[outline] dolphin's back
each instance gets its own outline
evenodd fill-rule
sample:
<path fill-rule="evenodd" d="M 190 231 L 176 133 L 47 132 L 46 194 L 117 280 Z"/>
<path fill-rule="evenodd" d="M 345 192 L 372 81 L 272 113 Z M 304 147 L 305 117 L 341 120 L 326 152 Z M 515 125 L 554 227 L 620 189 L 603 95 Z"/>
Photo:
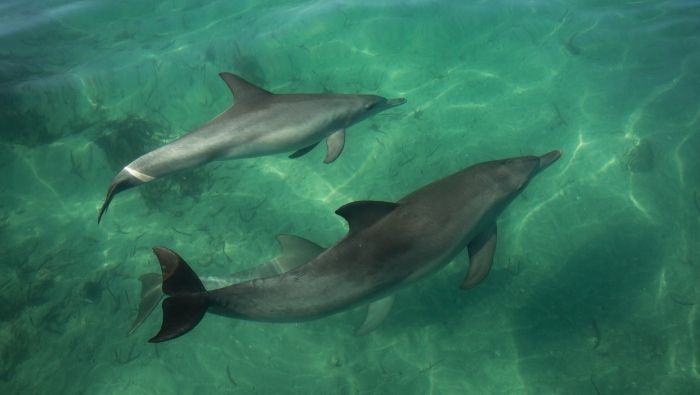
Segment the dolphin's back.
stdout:
<path fill-rule="evenodd" d="M 296 269 L 275 277 L 253 280 L 209 292 L 214 302 L 213 312 L 235 318 L 259 321 L 284 322 L 296 322 L 316 319 L 383 298 L 441 268 L 448 263 L 461 251 L 480 225 L 487 212 L 483 208 L 464 204 L 464 198 L 473 197 L 478 188 L 471 189 L 462 182 L 472 177 L 469 171 L 429 185 L 402 199 L 393 211 L 383 216 L 379 220 L 359 229 L 353 229 L 353 217 L 346 217 L 350 225 L 349 234 L 315 259 Z M 360 205 L 359 211 L 384 202 L 355 202 L 345 206 Z"/>

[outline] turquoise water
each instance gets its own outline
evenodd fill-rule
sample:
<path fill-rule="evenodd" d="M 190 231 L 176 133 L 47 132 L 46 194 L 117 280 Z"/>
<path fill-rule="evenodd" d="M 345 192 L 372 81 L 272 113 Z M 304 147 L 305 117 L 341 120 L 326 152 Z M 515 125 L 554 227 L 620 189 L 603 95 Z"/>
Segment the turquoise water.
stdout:
<path fill-rule="evenodd" d="M 1 1 L 0 6 L 0 241 L 0 389 L 1 393 L 166 394 L 700 394 L 700 1 L 288 1 L 187 1 Z M 459 291 L 469 260 L 464 252 L 438 274 L 398 294 L 393 310 L 378 330 L 360 338 L 351 335 L 364 316 L 362 308 L 308 323 L 275 324 L 238 321 L 209 315 L 185 337 L 157 345 L 146 343 L 160 328 L 160 308 L 129 338 L 124 337 L 136 314 L 140 291 L 139 276 L 159 269 L 150 247 L 162 244 L 180 253 L 199 275 L 221 275 L 248 268 L 278 254 L 274 234 L 296 234 L 328 247 L 347 232 L 346 222 L 333 212 L 344 203 L 365 199 L 394 201 L 422 186 L 476 162 L 563 149 L 564 157 L 536 178 L 499 219 L 499 243 L 490 277 L 472 291 Z M 111 179 L 126 163 L 204 123 L 231 105 L 231 93 L 216 74 L 231 71 L 275 93 L 368 93 L 408 99 L 408 103 L 349 128 L 345 150 L 336 162 L 324 166 L 322 148 L 294 161 L 283 155 L 216 163 L 119 194 L 99 226 L 96 218 Z"/>

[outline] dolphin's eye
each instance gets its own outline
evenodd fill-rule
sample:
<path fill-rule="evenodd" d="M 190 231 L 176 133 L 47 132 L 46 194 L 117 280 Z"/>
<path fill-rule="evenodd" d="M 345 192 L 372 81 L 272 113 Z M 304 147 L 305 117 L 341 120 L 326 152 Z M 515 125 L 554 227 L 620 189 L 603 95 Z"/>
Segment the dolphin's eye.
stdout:
<path fill-rule="evenodd" d="M 372 109 L 374 107 L 374 103 L 368 103 L 367 105 L 366 103 L 365 109 L 368 110 Z"/>

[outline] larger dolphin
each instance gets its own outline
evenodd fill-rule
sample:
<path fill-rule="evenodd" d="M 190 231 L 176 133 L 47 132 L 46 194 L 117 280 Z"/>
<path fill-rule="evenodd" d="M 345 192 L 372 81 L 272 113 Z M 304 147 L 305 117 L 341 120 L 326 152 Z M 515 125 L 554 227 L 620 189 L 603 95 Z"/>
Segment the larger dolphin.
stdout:
<path fill-rule="evenodd" d="M 470 259 L 468 273 L 460 288 L 469 289 L 479 284 L 490 270 L 496 246 L 498 216 L 519 194 L 534 176 L 557 160 L 563 154 L 557 150 L 541 156 L 529 156 L 479 163 L 419 189 L 395 203 L 372 201 L 357 201 L 343 206 L 335 212 L 349 223 L 349 233 L 326 251 L 317 246 L 297 248 L 299 258 L 295 267 L 280 274 L 254 279 L 207 291 L 195 273 L 179 255 L 163 246 L 153 248 L 162 268 L 162 291 L 170 296 L 163 301 L 163 322 L 159 333 L 149 342 L 162 342 L 182 336 L 198 324 L 207 311 L 232 318 L 271 322 L 299 322 L 325 317 L 353 307 L 369 304 L 365 320 L 355 335 L 365 334 L 379 326 L 390 310 L 396 292 L 442 268 L 467 246 Z"/>
<path fill-rule="evenodd" d="M 181 170 L 193 168 L 213 161 L 256 157 L 295 151 L 289 158 L 295 158 L 305 155 L 322 140 L 326 139 L 327 155 L 323 163 L 332 163 L 341 153 L 345 143 L 345 129 L 373 115 L 407 102 L 402 98 L 388 100 L 374 95 L 314 94 L 275 94 L 251 84 L 234 74 L 219 73 L 232 92 L 235 100 L 234 104 L 215 118 L 180 138 L 140 157 L 129 164 L 114 178 L 109 187 L 106 198 L 98 217 L 98 223 L 115 195 L 120 192 Z"/>

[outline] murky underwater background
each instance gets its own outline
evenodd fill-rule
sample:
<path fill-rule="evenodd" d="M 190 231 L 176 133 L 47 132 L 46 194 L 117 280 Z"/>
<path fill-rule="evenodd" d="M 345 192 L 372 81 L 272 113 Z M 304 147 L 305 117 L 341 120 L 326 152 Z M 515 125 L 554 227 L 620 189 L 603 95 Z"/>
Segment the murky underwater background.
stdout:
<path fill-rule="evenodd" d="M 201 1 L 2 1 L 0 8 L 0 392 L 30 394 L 559 394 L 698 394 L 700 388 L 700 1 L 685 1 Z M 178 252 L 201 275 L 230 273 L 261 263 L 279 253 L 274 235 L 289 232 L 328 246 L 344 235 L 348 227 L 333 211 L 350 200 L 396 200 L 421 186 L 479 161 L 546 152 L 562 148 L 564 157 L 540 175 L 501 216 L 495 266 L 484 283 L 469 292 L 458 290 L 469 263 L 465 253 L 436 275 L 397 295 L 396 304 L 384 324 L 364 338 L 351 335 L 365 314 L 359 309 L 305 324 L 272 324 L 238 321 L 209 315 L 187 336 L 159 345 L 146 343 L 160 328 L 160 308 L 132 337 L 124 337 L 135 316 L 140 293 L 139 275 L 159 270 L 150 248 L 161 244 Z M 349 128 L 344 152 L 336 162 L 324 166 L 322 148 L 294 161 L 282 156 L 214 163 L 119 194 L 98 227 L 97 215 L 111 179 L 126 163 L 206 122 L 231 104 L 231 93 L 216 73 L 231 71 L 275 93 L 367 93 L 408 98 L 408 103 Z"/>

